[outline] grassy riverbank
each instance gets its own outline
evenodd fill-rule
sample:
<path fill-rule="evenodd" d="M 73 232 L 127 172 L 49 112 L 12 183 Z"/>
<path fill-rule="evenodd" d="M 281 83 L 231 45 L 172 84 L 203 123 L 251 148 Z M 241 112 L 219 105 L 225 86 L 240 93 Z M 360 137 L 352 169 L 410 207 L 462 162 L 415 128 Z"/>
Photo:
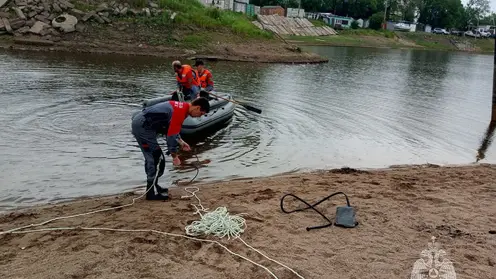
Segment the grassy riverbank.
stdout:
<path fill-rule="evenodd" d="M 310 53 L 303 52 L 297 47 L 288 45 L 269 32 L 261 30 L 250 22 L 255 19 L 242 14 L 206 7 L 197 1 L 189 0 L 154 0 L 149 2 L 144 0 L 114 1 L 91 0 L 87 1 L 77 0 L 47 0 L 47 6 L 43 10 L 36 4 L 29 4 L 23 8 L 25 20 L 14 9 L 21 8 L 12 0 L 1 11 L 0 17 L 7 17 L 12 24 L 11 32 L 5 31 L 7 27 L 0 26 L 0 43 L 5 48 L 17 49 L 129 54 L 134 55 L 149 55 L 173 58 L 206 57 L 223 60 L 259 62 L 308 63 L 327 62 L 326 58 Z M 53 19 L 63 13 L 67 13 L 76 17 L 78 21 L 74 32 L 63 32 L 50 26 Z M 40 22 L 44 27 L 33 31 L 36 22 Z"/>
<path fill-rule="evenodd" d="M 359 30 L 341 30 L 338 35 L 317 37 L 293 36 L 286 37 L 288 42 L 300 45 L 317 45 L 340 46 L 399 48 L 409 48 L 433 50 L 459 51 L 463 51 L 479 53 L 490 53 L 494 52 L 494 39 L 476 39 L 468 37 L 449 36 L 420 32 L 404 33 L 406 32 L 378 31 L 367 29 Z"/>
<path fill-rule="evenodd" d="M 448 253 L 444 257 L 452 262 L 457 276 L 467 278 L 476 274 L 479 279 L 494 278 L 496 224 L 496 190 L 493 184 L 496 169 L 495 165 L 480 165 L 449 167 L 427 165 L 363 171 L 349 168 L 298 174 L 294 173 L 269 177 L 202 184 L 197 194 L 203 205 L 211 211 L 225 205 L 231 214 L 245 213 L 247 227 L 241 236 L 243 240 L 271 258 L 285 264 L 306 278 L 409 278 L 415 264 L 434 236 L 439 247 Z M 185 226 L 201 217 L 193 214 L 196 198 L 179 198 L 186 194 L 180 187 L 171 190 L 170 202 L 151 202 L 140 199 L 131 207 L 67 219 L 58 220 L 33 229 L 71 227 L 76 229 L 0 235 L 0 278 L 50 279 L 75 278 L 226 278 L 270 278 L 267 271 L 231 254 L 216 244 L 182 238 Z M 42 222 L 54 218 L 129 204 L 136 195 L 125 194 L 120 196 L 89 198 L 67 203 L 37 207 L 0 216 L 0 231 Z M 341 228 L 334 226 L 306 232 L 306 227 L 326 224 L 325 220 L 312 210 L 284 215 L 280 208 L 280 201 L 284 194 L 293 193 L 312 204 L 337 191 L 345 191 L 356 210 L 356 219 L 360 224 L 354 228 Z M 231 250 L 265 266 L 280 278 L 299 278 L 294 274 L 250 249 L 235 239 L 221 239 L 221 243 Z M 336 196 L 317 207 L 334 222 L 336 207 L 345 205 L 344 196 Z M 284 208 L 289 211 L 305 205 L 288 196 L 284 201 Z M 169 232 L 177 235 L 160 235 L 157 231 Z M 220 238 L 209 236 L 200 238 L 215 240 Z M 79 228 L 108 228 L 90 230 Z"/>

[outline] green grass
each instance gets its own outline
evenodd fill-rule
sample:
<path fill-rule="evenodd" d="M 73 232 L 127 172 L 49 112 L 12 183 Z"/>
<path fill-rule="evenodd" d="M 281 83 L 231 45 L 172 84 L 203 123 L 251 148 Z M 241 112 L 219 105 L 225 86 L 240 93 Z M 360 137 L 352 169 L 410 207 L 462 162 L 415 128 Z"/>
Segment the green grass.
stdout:
<path fill-rule="evenodd" d="M 423 32 L 406 32 L 401 34 L 403 38 L 404 37 L 415 41 L 436 41 L 443 40 L 450 37 L 451 36 L 443 35 L 439 35 Z"/>
<path fill-rule="evenodd" d="M 223 27 L 229 29 L 234 33 L 241 36 L 255 38 L 270 38 L 274 37 L 271 33 L 260 29 L 251 23 L 253 19 L 243 14 L 230 11 L 225 11 L 211 7 L 206 7 L 196 0 L 159 0 L 159 7 L 165 9 L 170 10 L 177 13 L 174 22 L 174 28 L 180 28 L 188 26 L 193 26 L 207 30 L 213 31 Z M 137 17 L 135 21 L 152 26 L 160 26 L 172 28 L 171 25 L 170 14 L 166 12 L 154 17 Z M 134 5 L 136 3 L 140 4 L 140 0 L 133 0 Z"/>
<path fill-rule="evenodd" d="M 442 50 L 453 50 L 457 48 L 454 45 L 450 43 L 449 39 L 456 37 L 450 36 L 440 35 L 422 32 L 408 32 L 400 34 L 401 36 L 413 42 L 418 45 L 422 46 L 429 49 Z"/>
<path fill-rule="evenodd" d="M 162 8 L 167 8 L 177 12 L 182 12 L 186 13 L 192 9 L 196 10 L 204 8 L 203 3 L 202 5 L 199 1 L 193 0 L 159 0 L 159 7 Z"/>
<path fill-rule="evenodd" d="M 396 37 L 395 33 L 390 31 L 384 30 L 380 30 L 378 31 L 370 29 L 347 29 L 343 30 L 339 30 L 338 35 L 324 36 L 289 36 L 288 39 L 305 43 L 309 43 L 339 45 L 339 44 L 348 45 L 359 45 L 370 42 L 364 36 L 376 37 L 392 39 L 394 38 Z M 397 44 L 392 40 L 391 40 L 390 44 Z"/>
<path fill-rule="evenodd" d="M 494 52 L 494 39 L 471 39 L 473 38 L 469 39 L 471 43 L 475 45 L 476 47 L 480 48 L 481 51 L 486 52 Z"/>
<path fill-rule="evenodd" d="M 320 20 L 309 19 L 309 20 L 314 26 L 319 27 L 324 26 L 328 26 L 324 21 Z"/>
<path fill-rule="evenodd" d="M 451 43 L 450 38 L 459 42 L 465 42 L 474 46 L 478 52 L 494 52 L 494 43 L 493 39 L 476 39 L 468 37 L 448 36 L 422 32 L 395 32 L 382 30 L 360 29 L 347 29 L 345 30 L 339 30 L 339 35 L 325 36 L 288 36 L 286 38 L 302 45 L 319 45 L 342 46 L 356 46 L 401 48 L 408 47 L 421 47 L 425 49 L 450 51 L 457 50 L 456 46 Z"/>
<path fill-rule="evenodd" d="M 435 42 L 416 40 L 418 41 L 415 41 L 416 44 L 424 47 L 429 49 L 446 50 L 451 50 L 456 48 L 452 45 L 446 45 L 439 42 Z"/>
<path fill-rule="evenodd" d="M 288 39 L 293 41 L 297 41 L 307 43 L 337 43 L 358 44 L 362 42 L 359 38 L 355 38 L 347 36 L 332 35 L 330 36 L 317 36 L 319 37 L 313 36 L 291 36 L 285 37 Z"/>
<path fill-rule="evenodd" d="M 348 36 L 376 36 L 390 38 L 395 38 L 396 36 L 394 32 L 387 30 L 383 30 L 363 29 L 346 29 L 344 30 L 340 30 L 338 31 L 339 35 Z"/>
<path fill-rule="evenodd" d="M 378 47 L 384 47 L 397 48 L 405 46 L 396 40 L 396 36 L 394 32 L 380 30 L 379 31 L 368 29 L 347 29 L 345 30 L 339 30 L 338 35 L 324 36 L 288 36 L 287 39 L 303 45 L 318 45 L 341 46 L 355 46 Z M 372 38 L 377 37 L 377 40 Z"/>
<path fill-rule="evenodd" d="M 419 32 L 414 33 L 409 33 L 404 35 L 407 39 L 414 41 L 414 42 L 427 48 L 437 49 L 444 50 L 457 49 L 448 40 L 452 39 L 459 42 L 464 42 L 472 45 L 478 49 L 478 51 L 486 52 L 490 52 L 494 51 L 494 39 L 479 38 L 477 39 L 469 37 L 464 37 L 448 35 L 441 35 Z"/>
<path fill-rule="evenodd" d="M 305 36 L 292 36 L 287 39 L 291 40 L 297 44 L 306 45 L 315 45 L 338 46 L 355 46 L 360 47 L 364 46 L 369 47 L 384 47 L 397 48 L 403 46 L 393 40 L 385 42 L 376 42 L 372 41 L 356 36 L 347 36 L 334 35 L 330 36 L 321 36 L 317 37 Z"/>

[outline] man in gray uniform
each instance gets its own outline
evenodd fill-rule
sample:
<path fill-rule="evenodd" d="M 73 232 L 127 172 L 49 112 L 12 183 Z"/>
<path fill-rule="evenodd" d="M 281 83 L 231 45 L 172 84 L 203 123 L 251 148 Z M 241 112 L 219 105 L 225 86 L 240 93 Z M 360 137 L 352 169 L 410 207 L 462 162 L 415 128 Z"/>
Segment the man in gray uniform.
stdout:
<path fill-rule="evenodd" d="M 190 151 L 189 145 L 182 140 L 179 134 L 184 121 L 188 116 L 195 117 L 199 117 L 209 112 L 210 106 L 208 100 L 204 98 L 199 98 L 190 103 L 174 101 L 169 101 L 156 104 L 145 108 L 132 116 L 132 132 L 145 158 L 145 172 L 147 176 L 146 200 L 168 200 L 168 189 L 160 187 L 157 183 L 158 178 L 162 176 L 165 168 L 165 158 L 156 138 L 159 133 L 166 136 L 168 153 L 172 154 L 174 166 L 182 164 L 177 153 L 179 144 L 184 151 Z"/>

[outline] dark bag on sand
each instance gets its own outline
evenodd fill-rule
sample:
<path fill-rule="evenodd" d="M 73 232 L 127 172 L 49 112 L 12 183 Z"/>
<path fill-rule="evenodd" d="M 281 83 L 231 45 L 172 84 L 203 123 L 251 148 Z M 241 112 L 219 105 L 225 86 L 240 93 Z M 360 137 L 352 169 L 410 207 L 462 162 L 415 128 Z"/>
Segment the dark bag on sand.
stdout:
<path fill-rule="evenodd" d="M 349 205 L 345 206 L 337 207 L 336 212 L 336 216 L 335 225 L 350 228 L 352 228 L 358 225 L 355 218 L 355 209 Z"/>
<path fill-rule="evenodd" d="M 307 231 L 314 229 L 325 228 L 333 225 L 332 221 L 330 220 L 323 214 L 314 207 L 325 201 L 338 194 L 342 194 L 345 196 L 347 204 L 346 206 L 338 206 L 336 209 L 336 219 L 334 225 L 347 228 L 353 228 L 357 226 L 356 216 L 355 209 L 351 206 L 348 198 L 346 194 L 342 192 L 338 192 L 330 195 L 312 205 L 308 203 L 300 198 L 292 194 L 288 194 L 284 195 L 281 199 L 280 205 L 281 209 L 284 213 L 291 213 L 308 209 L 313 209 L 329 222 L 325 225 L 310 227 L 306 227 Z M 296 209 L 291 211 L 286 211 L 283 207 L 283 202 L 285 197 L 291 196 L 299 200 L 307 205 L 307 207 L 303 208 Z"/>

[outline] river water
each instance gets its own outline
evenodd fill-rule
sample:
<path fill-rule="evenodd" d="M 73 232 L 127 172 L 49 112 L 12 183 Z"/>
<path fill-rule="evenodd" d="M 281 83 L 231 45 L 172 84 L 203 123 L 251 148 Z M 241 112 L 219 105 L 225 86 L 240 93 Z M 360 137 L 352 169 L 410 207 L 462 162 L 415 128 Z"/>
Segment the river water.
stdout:
<path fill-rule="evenodd" d="M 330 57 L 330 63 L 318 65 L 259 65 L 223 62 L 206 63 L 213 72 L 218 91 L 232 93 L 238 99 L 263 109 L 261 116 L 238 107 L 231 124 L 193 145 L 201 160 L 212 160 L 201 169 L 197 180 L 207 181 L 240 177 L 262 176 L 291 171 L 340 167 L 373 168 L 399 164 L 433 163 L 438 164 L 462 164 L 474 162 L 490 120 L 493 56 L 429 51 L 332 47 L 312 47 L 308 49 Z M 0 52 L 0 71 L 2 75 L 0 93 L 0 210 L 71 199 L 76 197 L 120 193 L 144 184 L 143 158 L 130 132 L 130 114 L 138 108 L 125 104 L 138 104 L 144 99 L 160 96 L 175 88 L 170 61 L 155 58 L 51 53 Z M 169 165 L 159 184 L 168 185 L 178 179 L 187 179 L 195 176 L 194 168 L 178 170 Z M 490 146 L 483 162 L 495 162 L 494 149 Z"/>

